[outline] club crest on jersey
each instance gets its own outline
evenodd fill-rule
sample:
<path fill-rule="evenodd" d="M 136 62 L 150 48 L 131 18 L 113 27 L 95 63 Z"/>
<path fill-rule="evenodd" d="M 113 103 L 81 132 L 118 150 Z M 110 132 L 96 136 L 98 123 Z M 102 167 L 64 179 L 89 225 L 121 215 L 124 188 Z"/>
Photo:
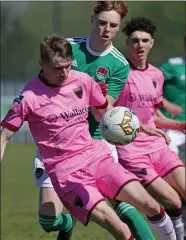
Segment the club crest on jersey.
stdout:
<path fill-rule="evenodd" d="M 110 71 L 106 68 L 100 66 L 100 68 L 99 66 L 96 72 L 97 78 L 100 80 L 104 80 L 108 74 L 109 72 Z"/>
<path fill-rule="evenodd" d="M 74 89 L 73 90 L 76 96 L 80 99 L 82 98 L 83 94 L 83 90 L 81 86 L 79 87 L 78 87 Z"/>
<path fill-rule="evenodd" d="M 152 80 L 153 85 L 156 89 L 157 85 L 156 79 L 152 79 Z"/>
<path fill-rule="evenodd" d="M 44 170 L 41 168 L 36 168 L 35 174 L 36 178 L 37 179 L 41 178 L 42 174 L 43 176 Z"/>

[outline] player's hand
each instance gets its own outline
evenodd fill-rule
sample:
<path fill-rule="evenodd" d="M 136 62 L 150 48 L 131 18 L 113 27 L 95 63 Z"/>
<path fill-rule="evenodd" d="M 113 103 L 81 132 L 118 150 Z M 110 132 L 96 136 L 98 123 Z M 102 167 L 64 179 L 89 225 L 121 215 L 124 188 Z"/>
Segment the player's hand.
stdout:
<path fill-rule="evenodd" d="M 174 104 L 170 104 L 169 107 L 168 106 L 166 110 L 170 113 L 170 114 L 172 117 L 176 117 L 178 115 L 183 111 L 181 107 L 178 105 Z"/>
<path fill-rule="evenodd" d="M 106 96 L 106 95 L 108 91 L 108 87 L 106 83 L 104 82 L 98 82 L 99 85 L 101 89 L 104 96 Z"/>
<path fill-rule="evenodd" d="M 145 133 L 146 134 L 150 136 L 153 136 L 164 137 L 167 144 L 169 144 L 171 141 L 170 137 L 162 130 L 155 127 L 152 127 L 141 124 L 140 129 L 140 131 Z"/>

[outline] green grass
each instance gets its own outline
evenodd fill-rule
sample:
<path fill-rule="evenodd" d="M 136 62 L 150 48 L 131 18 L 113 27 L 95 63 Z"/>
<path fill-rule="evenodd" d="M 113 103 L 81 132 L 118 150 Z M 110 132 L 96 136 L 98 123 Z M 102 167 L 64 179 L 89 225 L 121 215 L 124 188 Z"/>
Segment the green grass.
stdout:
<path fill-rule="evenodd" d="M 50 240 L 56 240 L 56 233 L 51 233 L 47 234 L 42 230 L 37 222 L 38 200 L 38 190 L 35 186 L 35 183 L 32 170 L 33 168 L 33 161 L 35 153 L 35 145 L 8 144 L 1 168 L 1 238 L 3 240 L 37 240 L 41 239 Z M 87 227 L 85 227 L 77 223 L 74 231 L 73 240 L 109 240 L 113 239 L 106 231 L 102 229 L 98 226 L 92 223 Z"/>

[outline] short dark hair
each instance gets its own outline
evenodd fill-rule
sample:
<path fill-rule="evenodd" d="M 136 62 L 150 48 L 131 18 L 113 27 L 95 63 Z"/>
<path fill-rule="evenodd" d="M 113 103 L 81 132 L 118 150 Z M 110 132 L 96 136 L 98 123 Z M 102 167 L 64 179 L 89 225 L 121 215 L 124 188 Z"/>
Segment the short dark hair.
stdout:
<path fill-rule="evenodd" d="M 157 29 L 156 26 L 151 20 L 144 17 L 134 17 L 136 18 L 132 18 L 130 21 L 126 22 L 125 26 L 123 27 L 122 31 L 125 35 L 129 37 L 135 31 L 143 31 L 148 33 L 153 37 L 154 34 Z"/>
<path fill-rule="evenodd" d="M 50 62 L 55 55 L 58 54 L 60 57 L 65 58 L 72 58 L 72 47 L 69 41 L 64 38 L 63 37 L 56 34 L 52 34 L 52 35 L 45 37 L 43 41 L 40 45 L 40 56 L 42 61 L 46 62 Z"/>

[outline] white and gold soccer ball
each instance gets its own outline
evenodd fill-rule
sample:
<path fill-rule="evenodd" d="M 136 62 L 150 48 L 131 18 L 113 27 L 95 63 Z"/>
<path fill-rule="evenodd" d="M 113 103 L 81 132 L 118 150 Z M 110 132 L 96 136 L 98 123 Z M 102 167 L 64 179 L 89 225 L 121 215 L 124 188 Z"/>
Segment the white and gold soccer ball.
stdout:
<path fill-rule="evenodd" d="M 100 123 L 100 130 L 101 134 L 105 140 L 112 144 L 117 145 L 125 145 L 131 143 L 137 136 L 139 132 L 140 126 L 140 122 L 138 118 L 133 111 L 128 108 L 120 106 L 118 106 L 109 110 L 103 115 L 101 120 Z"/>

